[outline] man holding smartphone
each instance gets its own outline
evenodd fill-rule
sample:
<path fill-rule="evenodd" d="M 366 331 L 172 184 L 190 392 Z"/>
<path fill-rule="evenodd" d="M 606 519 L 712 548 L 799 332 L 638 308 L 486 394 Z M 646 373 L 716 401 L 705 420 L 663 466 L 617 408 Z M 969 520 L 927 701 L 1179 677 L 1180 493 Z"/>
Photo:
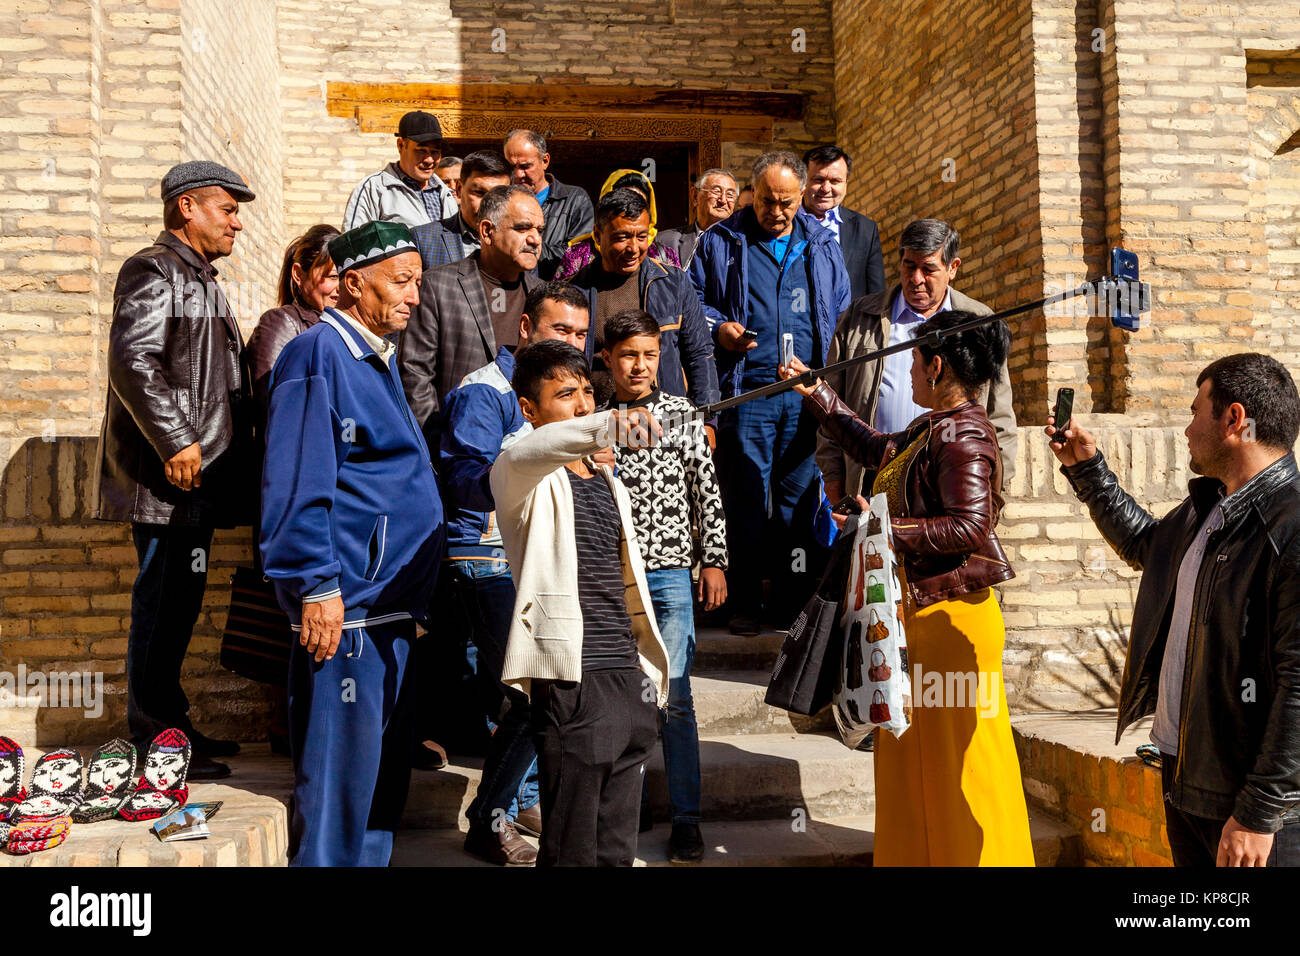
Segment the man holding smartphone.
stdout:
<path fill-rule="evenodd" d="M 783 338 L 789 335 L 794 355 L 811 368 L 823 367 L 837 317 L 850 303 L 850 282 L 835 236 L 801 206 L 808 170 L 798 157 L 785 151 L 761 155 L 752 168 L 755 202 L 702 233 L 689 272 L 713 335 L 720 389 L 723 399 L 770 383 L 778 378 Z M 717 453 L 732 565 L 731 631 L 749 637 L 759 633 L 763 578 L 771 579 L 774 599 L 767 611 L 770 624 L 788 626 L 816 584 L 817 545 L 812 536 L 813 517 L 822 500 L 815 452 L 818 423 L 793 391 L 740 405 L 720 415 Z"/>
<path fill-rule="evenodd" d="M 1116 740 L 1133 721 L 1154 713 L 1150 740 L 1160 748 L 1168 839 L 1177 866 L 1300 866 L 1300 480 L 1293 451 L 1300 428 L 1300 396 L 1288 371 L 1271 356 L 1246 352 L 1218 359 L 1199 374 L 1187 436 L 1193 479 L 1187 500 L 1158 520 L 1120 488 L 1090 433 L 1072 418 L 1061 435 L 1051 415 L 1046 430 L 1062 470 L 1108 543 L 1130 566 L 1142 571 L 1121 690 Z"/>

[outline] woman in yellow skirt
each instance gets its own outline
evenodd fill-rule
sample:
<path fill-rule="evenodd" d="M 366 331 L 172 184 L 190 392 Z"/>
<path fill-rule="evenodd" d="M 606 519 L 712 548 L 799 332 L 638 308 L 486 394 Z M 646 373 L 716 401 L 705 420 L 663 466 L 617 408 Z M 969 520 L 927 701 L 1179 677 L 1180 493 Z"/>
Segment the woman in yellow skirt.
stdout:
<path fill-rule="evenodd" d="M 920 344 L 913 349 L 912 400 L 932 410 L 895 435 L 876 432 L 854 414 L 824 382 L 798 389 L 828 435 L 850 456 L 877 473 L 872 492 L 887 494 L 903 592 L 909 675 L 912 680 L 912 722 L 900 738 L 877 732 L 875 742 L 876 810 L 875 866 L 1033 866 L 1026 802 L 1001 678 L 1006 629 L 991 586 L 1014 576 L 993 530 L 1002 506 L 1000 457 L 994 430 L 977 395 L 999 373 L 1011 340 L 1005 323 L 999 322 Z M 914 329 L 916 341 L 976 317 L 965 312 L 941 312 Z M 782 373 L 787 379 L 807 370 L 797 359 Z"/>

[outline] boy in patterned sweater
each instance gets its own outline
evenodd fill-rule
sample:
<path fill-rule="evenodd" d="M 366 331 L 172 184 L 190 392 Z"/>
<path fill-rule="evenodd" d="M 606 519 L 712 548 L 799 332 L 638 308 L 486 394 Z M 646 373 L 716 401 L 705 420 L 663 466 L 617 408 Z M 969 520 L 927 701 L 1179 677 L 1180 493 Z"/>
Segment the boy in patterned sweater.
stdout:
<path fill-rule="evenodd" d="M 631 498 L 633 519 L 658 626 L 669 655 L 669 696 L 661 733 L 672 814 L 669 858 L 674 862 L 698 862 L 703 857 L 703 842 L 699 827 L 701 794 L 698 734 L 689 678 L 695 647 L 693 597 L 711 611 L 726 601 L 726 529 L 720 492 L 702 418 L 688 399 L 661 392 L 657 386 L 660 329 L 654 317 L 639 309 L 629 309 L 610 316 L 605 323 L 602 357 L 616 387 L 611 407 L 644 407 L 664 426 L 664 437 L 649 448 L 615 447 L 618 473 Z M 691 569 L 695 557 L 693 529 L 698 529 L 702 547 L 700 578 L 692 591 Z"/>

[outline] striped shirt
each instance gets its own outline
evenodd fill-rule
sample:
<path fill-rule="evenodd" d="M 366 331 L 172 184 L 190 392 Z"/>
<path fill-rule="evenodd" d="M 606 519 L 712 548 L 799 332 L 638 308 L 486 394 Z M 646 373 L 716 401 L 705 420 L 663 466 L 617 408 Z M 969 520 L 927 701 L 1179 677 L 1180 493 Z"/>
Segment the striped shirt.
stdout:
<path fill-rule="evenodd" d="M 582 672 L 639 666 L 639 658 L 627 611 L 621 557 L 622 524 L 617 504 L 606 480 L 599 476 L 583 480 L 566 467 L 573 498 L 579 586 L 579 603 L 583 621 Z"/>

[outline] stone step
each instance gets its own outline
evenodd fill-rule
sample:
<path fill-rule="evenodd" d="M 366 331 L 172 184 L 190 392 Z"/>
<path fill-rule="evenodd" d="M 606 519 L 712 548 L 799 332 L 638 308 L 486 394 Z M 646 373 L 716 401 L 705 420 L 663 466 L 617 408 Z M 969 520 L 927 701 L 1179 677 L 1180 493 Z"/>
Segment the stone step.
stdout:
<path fill-rule="evenodd" d="M 733 635 L 724 628 L 699 628 L 696 634 L 696 649 L 692 668 L 693 672 L 717 670 L 760 670 L 770 674 L 785 637 L 785 631 L 767 631 L 753 637 L 742 637 Z"/>
<path fill-rule="evenodd" d="M 873 861 L 875 814 L 826 819 L 811 818 L 801 829 L 784 820 L 758 820 L 706 823 L 700 827 L 706 843 L 704 866 L 870 866 Z M 464 852 L 462 831 L 449 829 L 426 830 L 405 829 L 396 834 L 392 866 L 492 866 Z M 1079 866 L 1082 859 L 1081 838 L 1047 816 L 1030 813 L 1030 827 L 1036 865 L 1040 867 Z M 639 836 L 636 866 L 668 866 L 668 826 L 660 825 Z M 535 847 L 539 841 L 525 836 Z"/>
<path fill-rule="evenodd" d="M 835 729 L 829 708 L 814 716 L 798 715 L 769 705 L 764 701 L 770 670 L 711 670 L 691 674 L 691 685 L 700 737 L 721 737 L 735 734 L 826 731 Z"/>
<path fill-rule="evenodd" d="M 817 733 L 754 733 L 720 737 L 701 737 L 702 815 L 716 819 L 792 818 L 796 810 L 820 817 L 862 813 L 874 807 L 874 772 L 871 753 L 851 752 L 834 737 Z M 481 759 L 464 758 L 437 772 L 414 771 L 403 820 L 405 826 L 414 828 L 458 827 L 476 793 L 481 774 Z M 657 819 L 667 819 L 669 812 L 666 777 L 660 747 L 656 747 L 646 768 L 652 811 Z"/>

